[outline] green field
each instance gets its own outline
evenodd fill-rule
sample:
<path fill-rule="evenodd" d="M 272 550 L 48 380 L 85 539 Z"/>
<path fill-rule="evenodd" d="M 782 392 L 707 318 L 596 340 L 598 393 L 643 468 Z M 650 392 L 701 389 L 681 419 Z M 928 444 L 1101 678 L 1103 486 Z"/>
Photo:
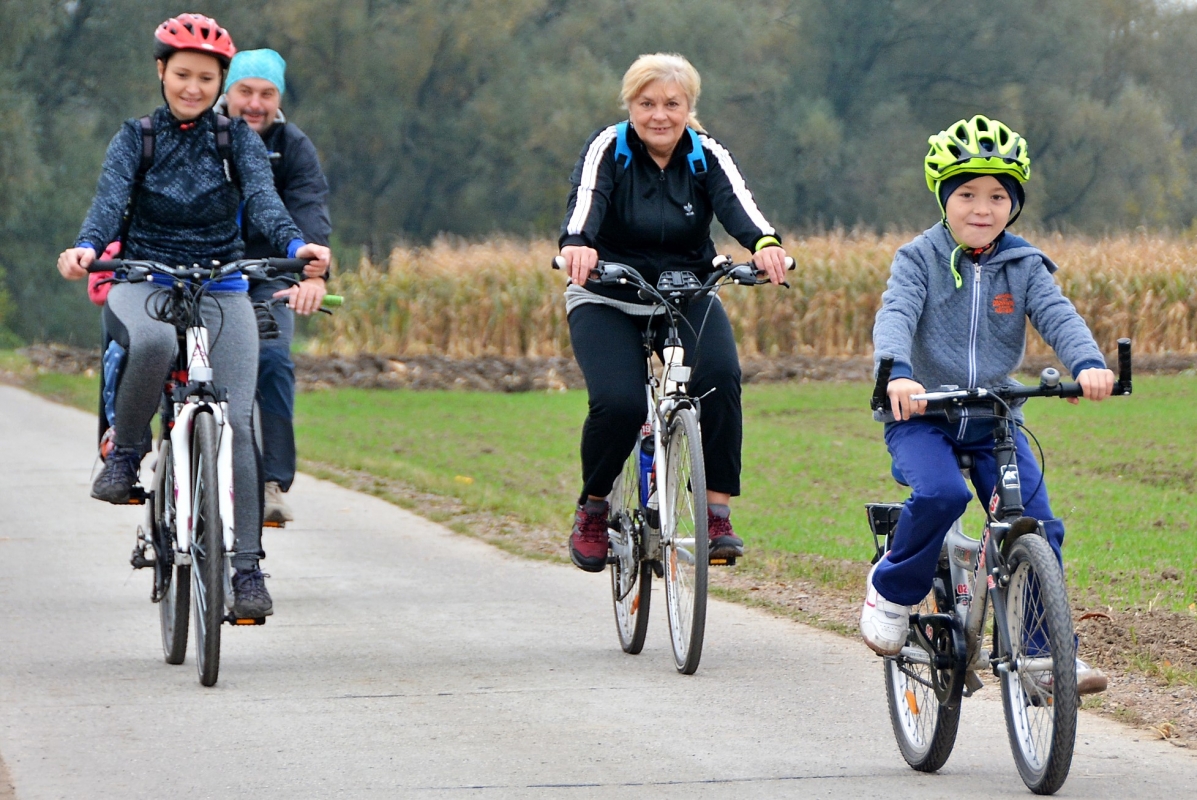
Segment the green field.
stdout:
<path fill-rule="evenodd" d="M 1073 596 L 1087 596 L 1116 607 L 1197 610 L 1197 413 L 1192 406 L 1194 376 L 1138 377 L 1135 396 L 1075 407 L 1057 400 L 1035 401 L 1028 408 L 1028 423 L 1044 445 L 1054 509 L 1067 521 L 1065 556 Z M 297 445 L 303 461 L 399 479 L 418 490 L 459 498 L 467 507 L 512 515 L 533 525 L 567 532 L 579 484 L 578 433 L 586 411 L 583 392 L 500 394 L 339 389 L 308 393 L 297 398 Z M 808 557 L 788 560 L 786 568 L 834 585 L 854 579 L 872 551 L 862 505 L 869 501 L 902 499 L 903 492 L 890 478 L 880 430 L 864 409 L 869 390 L 864 384 L 808 383 L 745 387 L 744 494 L 734 504 L 736 525 L 760 563 L 777 553 Z M 28 379 L 32 389 L 90 410 L 94 408 L 95 378 L 42 374 Z"/>

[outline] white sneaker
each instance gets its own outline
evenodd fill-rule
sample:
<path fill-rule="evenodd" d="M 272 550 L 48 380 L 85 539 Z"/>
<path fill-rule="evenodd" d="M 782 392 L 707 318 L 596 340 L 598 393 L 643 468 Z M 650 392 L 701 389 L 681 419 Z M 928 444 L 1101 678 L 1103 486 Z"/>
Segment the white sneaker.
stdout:
<path fill-rule="evenodd" d="M 293 520 L 293 515 L 284 498 L 284 494 L 276 481 L 267 481 L 265 487 L 263 518 L 264 522 L 285 523 Z"/>
<path fill-rule="evenodd" d="M 866 598 L 861 612 L 860 629 L 866 644 L 879 655 L 890 656 L 898 654 L 906 642 L 910 625 L 909 619 L 910 607 L 890 602 L 880 595 L 874 587 L 872 578 L 876 568 L 875 564 L 866 581 Z"/>

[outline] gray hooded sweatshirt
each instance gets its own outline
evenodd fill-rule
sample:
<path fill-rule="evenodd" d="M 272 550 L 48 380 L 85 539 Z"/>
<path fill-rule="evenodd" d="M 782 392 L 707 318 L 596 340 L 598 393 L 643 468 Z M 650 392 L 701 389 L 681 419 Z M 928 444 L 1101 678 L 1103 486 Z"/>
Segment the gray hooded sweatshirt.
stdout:
<path fill-rule="evenodd" d="M 950 265 L 957 244 L 944 224 L 936 224 L 897 251 L 873 330 L 875 368 L 883 357 L 893 357 L 892 378 L 912 378 L 931 390 L 947 384 L 967 388 L 1018 385 L 1011 376 L 1025 355 L 1025 326 L 1027 318 L 1074 376 L 1086 368 L 1105 368 L 1104 358 L 1084 320 L 1051 277 L 1058 268 L 1044 253 L 1021 238 L 1007 232 L 1000 236 L 996 249 L 976 260 L 962 252 L 957 262 L 963 285 L 958 289 Z M 972 441 L 991 432 L 990 424 L 970 425 L 966 415 L 958 424 L 938 423 L 961 441 Z"/>

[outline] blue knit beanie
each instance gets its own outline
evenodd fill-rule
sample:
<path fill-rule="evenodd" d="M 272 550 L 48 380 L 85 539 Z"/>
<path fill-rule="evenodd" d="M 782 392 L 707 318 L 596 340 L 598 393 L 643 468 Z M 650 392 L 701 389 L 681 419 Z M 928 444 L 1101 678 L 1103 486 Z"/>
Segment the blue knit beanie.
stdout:
<path fill-rule="evenodd" d="M 268 81 L 276 86 L 280 95 L 285 94 L 285 76 L 286 62 L 279 53 L 271 49 L 259 49 L 237 52 L 230 65 L 224 88 L 226 93 L 232 85 L 245 78 L 260 78 Z"/>

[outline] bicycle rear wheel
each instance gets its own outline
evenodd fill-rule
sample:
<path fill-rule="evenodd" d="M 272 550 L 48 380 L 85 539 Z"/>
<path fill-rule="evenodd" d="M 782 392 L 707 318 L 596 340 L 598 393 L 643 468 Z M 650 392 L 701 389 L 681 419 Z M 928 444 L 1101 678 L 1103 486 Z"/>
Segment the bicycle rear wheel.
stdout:
<path fill-rule="evenodd" d="M 153 546 L 155 551 L 154 577 L 156 582 L 155 591 L 158 601 L 163 650 L 166 663 L 174 665 L 182 664 L 185 659 L 189 624 L 190 566 L 175 563 L 176 529 L 174 464 L 169 437 L 164 437 L 160 443 L 153 484 L 152 523 Z"/>
<path fill-rule="evenodd" d="M 709 544 L 705 474 L 699 425 L 694 410 L 682 407 L 670 418 L 665 445 L 665 472 L 661 506 L 662 544 L 666 600 L 675 666 L 682 674 L 693 674 L 697 669 L 701 655 L 705 625 Z"/>
<path fill-rule="evenodd" d="M 631 453 L 614 485 L 609 499 L 610 507 L 609 533 L 613 558 L 610 567 L 614 612 L 617 630 L 623 651 L 630 654 L 639 654 L 644 646 L 649 616 L 652 570 L 651 564 L 642 560 L 642 522 L 639 517 L 640 493 L 639 447 Z"/>
<path fill-rule="evenodd" d="M 885 658 L 886 695 L 888 708 L 895 736 L 904 760 L 916 771 L 933 772 L 941 768 L 950 756 L 958 730 L 960 714 L 959 702 L 952 708 L 940 703 L 934 688 L 933 668 L 927 653 L 908 638 L 912 652 L 910 658 L 902 655 Z M 936 613 L 930 596 L 918 609 L 918 613 Z"/>
<path fill-rule="evenodd" d="M 1074 748 L 1078 704 L 1074 630 L 1060 565 L 1046 540 L 1037 534 L 1024 534 L 1011 545 L 1006 563 L 1011 577 L 1003 597 L 995 595 L 995 602 L 1005 602 L 1006 630 L 997 632 L 1002 655 L 1009 655 L 1008 670 L 1001 675 L 1002 699 L 1011 747 L 1020 776 L 1032 793 L 1052 794 L 1062 786 L 1068 775 Z"/>
<path fill-rule="evenodd" d="M 223 534 L 218 502 L 217 443 L 216 426 L 212 413 L 201 412 L 195 415 L 192 446 L 193 480 L 193 510 L 195 526 L 191 550 L 195 577 L 192 583 L 192 607 L 198 675 L 202 685 L 211 686 L 218 682 L 221 628 L 224 612 L 224 567 Z"/>

